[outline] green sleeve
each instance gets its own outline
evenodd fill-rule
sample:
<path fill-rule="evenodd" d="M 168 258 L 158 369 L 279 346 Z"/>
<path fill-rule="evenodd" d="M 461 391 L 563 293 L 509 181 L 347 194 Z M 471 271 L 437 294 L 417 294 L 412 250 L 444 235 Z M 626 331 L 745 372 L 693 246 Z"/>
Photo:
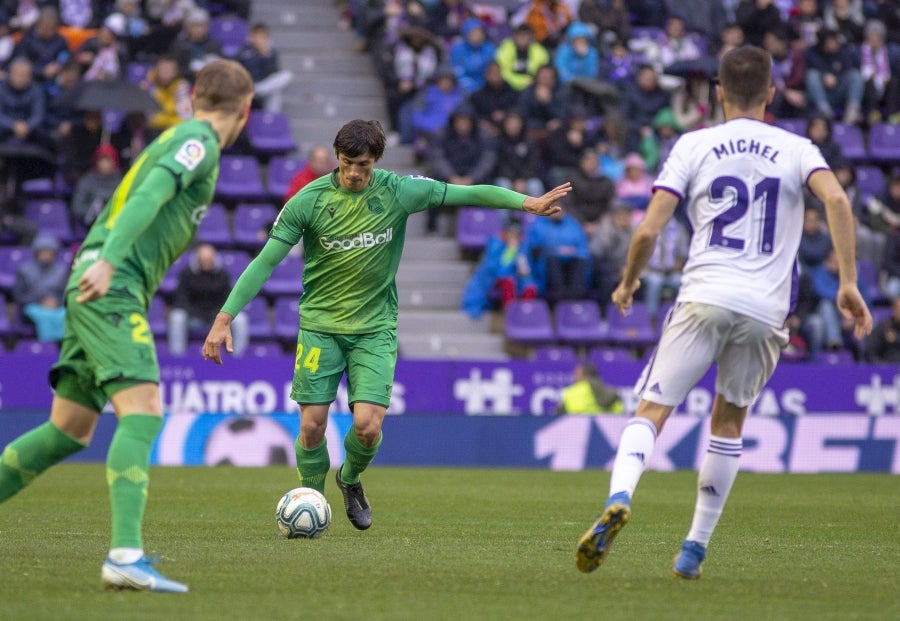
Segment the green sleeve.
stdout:
<path fill-rule="evenodd" d="M 224 304 L 221 311 L 234 317 L 255 297 L 276 266 L 281 262 L 288 253 L 292 246 L 278 239 L 270 238 L 257 257 L 253 259 L 240 276 Z"/>
<path fill-rule="evenodd" d="M 451 206 L 464 206 L 469 205 L 501 209 L 513 209 L 522 210 L 526 195 L 501 187 L 490 185 L 477 185 L 467 186 L 452 184 L 447 184 L 444 205 Z"/>
<path fill-rule="evenodd" d="M 143 232 L 155 218 L 164 204 L 174 196 L 177 188 L 176 180 L 167 169 L 154 167 L 137 189 L 128 198 L 124 205 L 100 251 L 100 258 L 104 259 L 115 267 L 119 267 L 125 258 L 131 251 Z"/>

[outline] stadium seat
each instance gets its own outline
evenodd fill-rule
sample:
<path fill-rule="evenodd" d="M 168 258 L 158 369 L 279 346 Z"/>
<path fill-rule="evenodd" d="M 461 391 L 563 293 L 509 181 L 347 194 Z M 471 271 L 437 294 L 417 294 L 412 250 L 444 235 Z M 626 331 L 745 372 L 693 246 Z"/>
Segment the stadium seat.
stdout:
<path fill-rule="evenodd" d="M 19 264 L 29 260 L 32 256 L 32 251 L 30 247 L 24 246 L 0 246 L 0 292 L 11 292 L 15 281 L 15 275 Z"/>
<path fill-rule="evenodd" d="M 589 345 L 601 342 L 605 337 L 605 327 L 602 323 L 598 304 L 593 300 L 564 300 L 557 304 L 555 310 L 555 320 L 556 334 L 561 342 L 576 345 Z"/>
<path fill-rule="evenodd" d="M 220 171 L 215 193 L 217 198 L 221 200 L 240 202 L 247 201 L 265 200 L 267 193 L 262 185 L 259 162 L 253 156 L 229 155 L 222 155 L 220 162 Z"/>
<path fill-rule="evenodd" d="M 263 285 L 261 291 L 264 295 L 275 298 L 283 296 L 292 296 L 296 299 L 302 292 L 302 281 L 303 259 L 293 255 L 288 255 L 276 266 L 268 280 Z"/>
<path fill-rule="evenodd" d="M 852 352 L 844 349 L 840 350 L 822 352 L 818 358 L 821 363 L 833 365 L 852 365 L 857 363 Z"/>
<path fill-rule="evenodd" d="M 246 131 L 251 148 L 262 157 L 281 156 L 296 151 L 297 145 L 293 140 L 289 118 L 286 114 L 274 112 L 253 111 L 249 119 Z"/>
<path fill-rule="evenodd" d="M 541 299 L 532 300 L 514 300 L 508 303 L 505 309 L 505 336 L 510 340 L 525 344 L 546 344 L 555 340 L 550 310 L 546 301 Z"/>
<path fill-rule="evenodd" d="M 199 225 L 197 230 L 196 237 L 197 241 L 211 244 L 217 247 L 226 247 L 231 245 L 233 241 L 228 219 L 228 215 L 224 206 L 218 203 L 214 203 L 209 205 L 204 216 Z"/>
<path fill-rule="evenodd" d="M 267 203 L 242 203 L 237 206 L 234 213 L 234 240 L 237 245 L 250 249 L 258 249 L 266 243 L 268 233 L 277 215 L 275 207 Z"/>
<path fill-rule="evenodd" d="M 649 315 L 645 305 L 640 302 L 634 302 L 628 315 L 623 317 L 612 303 L 607 308 L 606 314 L 608 325 L 608 335 L 607 340 L 611 343 L 622 346 L 631 346 L 640 347 L 653 344 L 656 339 L 656 332 L 653 327 L 652 319 Z"/>
<path fill-rule="evenodd" d="M 266 186 L 270 197 L 275 200 L 279 205 L 283 203 L 283 199 L 289 187 L 290 182 L 295 174 L 304 168 L 306 161 L 301 158 L 286 157 L 276 156 L 269 160 Z"/>
<path fill-rule="evenodd" d="M 9 320 L 6 310 L 7 302 L 5 295 L 0 295 L 0 337 L 7 337 L 15 334 L 15 331 Z"/>
<path fill-rule="evenodd" d="M 893 165 L 900 163 L 900 132 L 896 125 L 885 123 L 872 126 L 869 131 L 869 155 L 874 161 L 886 164 Z"/>
<path fill-rule="evenodd" d="M 271 342 L 251 342 L 244 355 L 249 357 L 260 358 L 271 358 L 285 355 L 280 344 Z"/>
<path fill-rule="evenodd" d="M 151 332 L 156 337 L 164 336 L 167 332 L 167 324 L 165 306 L 164 300 L 159 296 L 154 296 L 151 301 L 147 316 Z"/>
<path fill-rule="evenodd" d="M 557 346 L 550 345 L 544 346 L 536 347 L 534 351 L 534 361 L 539 363 L 554 362 L 560 362 L 569 363 L 574 365 L 577 361 L 577 356 L 574 348 L 569 346 Z"/>
<path fill-rule="evenodd" d="M 118 132 L 121 128 L 127 112 L 120 110 L 109 109 L 103 110 L 101 116 L 103 129 L 109 134 Z"/>
<path fill-rule="evenodd" d="M 186 252 L 179 257 L 170 267 L 164 276 L 158 288 L 157 293 L 165 297 L 171 297 L 176 289 L 180 272 L 188 265 L 192 253 Z"/>
<path fill-rule="evenodd" d="M 874 326 L 886 320 L 891 317 L 892 313 L 892 308 L 889 306 L 874 306 L 870 308 L 873 320 L 873 326 Z"/>
<path fill-rule="evenodd" d="M 125 72 L 125 80 L 131 84 L 138 85 L 145 80 L 152 65 L 147 63 L 135 62 L 130 62 L 126 65 Z"/>
<path fill-rule="evenodd" d="M 70 223 L 68 209 L 65 201 L 61 199 L 48 198 L 46 199 L 34 199 L 26 201 L 25 217 L 39 228 L 40 232 L 53 235 L 63 244 L 68 243 L 74 240 L 74 235 Z"/>
<path fill-rule="evenodd" d="M 837 122 L 832 125 L 832 138 L 834 142 L 840 145 L 843 156 L 856 163 L 868 160 L 870 156 L 866 149 L 863 134 L 861 128 L 855 125 L 848 125 Z"/>
<path fill-rule="evenodd" d="M 631 350 L 625 347 L 616 347 L 601 346 L 589 349 L 588 360 L 600 369 L 605 365 L 623 362 L 636 362 L 635 356 Z"/>
<path fill-rule="evenodd" d="M 248 321 L 248 331 L 251 341 L 269 339 L 273 337 L 273 331 L 272 324 L 269 312 L 269 306 L 264 298 L 257 296 L 248 303 L 243 312 L 247 313 Z"/>
<path fill-rule="evenodd" d="M 461 248 L 468 251 L 483 251 L 489 237 L 500 233 L 502 229 L 502 217 L 499 210 L 475 207 L 461 207 L 457 213 L 457 222 L 456 239 Z"/>
<path fill-rule="evenodd" d="M 864 165 L 860 165 L 855 168 L 857 186 L 861 195 L 864 200 L 870 197 L 881 195 L 885 188 L 886 183 L 883 171 L 878 166 Z"/>
<path fill-rule="evenodd" d="M 294 297 L 281 297 L 276 299 L 274 306 L 274 333 L 277 338 L 296 342 L 299 325 L 299 317 L 298 300 Z"/>
<path fill-rule="evenodd" d="M 211 19 L 209 25 L 209 37 L 221 43 L 223 54 L 227 57 L 232 58 L 237 55 L 244 43 L 247 41 L 249 29 L 246 21 L 240 18 L 232 16 L 224 16 Z"/>
<path fill-rule="evenodd" d="M 869 305 L 876 304 L 885 300 L 880 290 L 878 282 L 878 268 L 868 260 L 857 260 L 857 268 L 859 288 L 868 301 Z"/>
<path fill-rule="evenodd" d="M 223 268 L 228 272 L 232 286 L 248 265 L 251 259 L 245 250 L 223 250 L 218 253 Z"/>
<path fill-rule="evenodd" d="M 785 118 L 781 119 L 777 119 L 775 125 L 794 134 L 801 136 L 805 136 L 808 123 L 808 120 L 804 118 Z"/>
<path fill-rule="evenodd" d="M 55 342 L 43 342 L 26 338 L 17 339 L 13 353 L 17 355 L 59 355 L 59 345 Z M 2 333 L 2 323 L 3 319 L 0 319 L 0 333 Z"/>

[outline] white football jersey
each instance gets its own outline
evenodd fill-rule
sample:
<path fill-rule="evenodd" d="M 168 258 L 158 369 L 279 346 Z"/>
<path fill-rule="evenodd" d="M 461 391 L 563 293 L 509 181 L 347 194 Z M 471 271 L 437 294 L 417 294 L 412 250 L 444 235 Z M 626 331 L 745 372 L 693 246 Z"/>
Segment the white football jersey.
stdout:
<path fill-rule="evenodd" d="M 774 327 L 783 327 L 796 286 L 796 261 L 802 230 L 804 205 L 803 189 L 810 175 L 816 170 L 829 168 L 818 148 L 807 139 L 759 121 L 739 117 L 724 124 L 684 134 L 675 144 L 655 183 L 655 188 L 667 190 L 686 200 L 688 217 L 693 228 L 690 250 L 678 296 L 680 302 L 700 302 L 723 307 L 754 318 Z"/>

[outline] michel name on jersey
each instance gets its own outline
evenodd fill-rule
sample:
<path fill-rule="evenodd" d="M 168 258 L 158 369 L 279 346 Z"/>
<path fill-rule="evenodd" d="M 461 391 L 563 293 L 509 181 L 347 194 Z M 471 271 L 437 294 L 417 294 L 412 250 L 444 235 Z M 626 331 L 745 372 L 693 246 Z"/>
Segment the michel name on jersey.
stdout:
<path fill-rule="evenodd" d="M 747 153 L 756 155 L 775 163 L 780 152 L 771 146 L 752 139 L 740 138 L 736 140 L 730 140 L 712 148 L 712 153 L 720 160 L 724 157 L 739 154 L 743 154 Z"/>

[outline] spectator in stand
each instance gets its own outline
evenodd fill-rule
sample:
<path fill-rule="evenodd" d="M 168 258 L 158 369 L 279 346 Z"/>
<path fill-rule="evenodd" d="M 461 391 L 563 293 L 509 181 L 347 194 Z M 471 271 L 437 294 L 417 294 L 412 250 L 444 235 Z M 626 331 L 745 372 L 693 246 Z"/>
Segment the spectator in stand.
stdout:
<path fill-rule="evenodd" d="M 56 9 L 48 6 L 41 9 L 35 25 L 24 33 L 13 53 L 13 57 L 25 57 L 31 62 L 36 79 L 43 81 L 54 79 L 67 59 L 71 56 L 67 41 L 58 31 L 59 27 L 59 19 Z"/>
<path fill-rule="evenodd" d="M 496 45 L 487 38 L 484 22 L 477 18 L 470 18 L 464 22 L 461 31 L 461 37 L 449 47 L 449 61 L 457 76 L 459 84 L 466 93 L 472 93 L 484 86 L 484 74 L 488 63 L 494 60 L 496 52 Z"/>
<path fill-rule="evenodd" d="M 743 30 L 748 44 L 761 46 L 765 32 L 769 31 L 779 26 L 782 22 L 781 13 L 772 0 L 741 0 L 735 10 L 735 20 Z"/>
<path fill-rule="evenodd" d="M 611 203 L 608 213 L 601 218 L 600 224 L 590 237 L 589 246 L 592 263 L 592 277 L 593 287 L 598 293 L 598 298 L 603 308 L 608 304 L 612 293 L 621 280 L 626 262 L 628 250 L 634 230 L 632 219 L 633 208 L 628 202 L 615 198 Z"/>
<path fill-rule="evenodd" d="M 681 284 L 682 270 L 687 259 L 690 240 L 687 232 L 682 224 L 673 218 L 669 221 L 661 232 L 656 245 L 645 270 L 640 277 L 644 303 L 649 316 L 654 320 L 658 317 L 661 304 L 664 295 L 668 295 L 671 299 L 675 299 Z"/>
<path fill-rule="evenodd" d="M 554 64 L 561 84 L 568 88 L 567 95 L 570 101 L 586 108 L 592 116 L 600 115 L 606 107 L 616 105 L 618 98 L 618 91 L 614 85 L 599 78 L 600 64 L 599 52 L 593 44 L 593 33 L 588 25 L 582 22 L 573 22 L 566 31 L 566 38 L 559 46 L 554 55 Z"/>
<path fill-rule="evenodd" d="M 843 45 L 855 47 L 862 43 L 864 36 L 864 28 L 865 18 L 863 14 L 863 2 L 859 0 L 832 0 L 824 4 L 823 15 L 823 21 L 825 28 L 838 32 Z"/>
<path fill-rule="evenodd" d="M 132 112 L 126 114 L 119 128 L 110 136 L 110 141 L 115 147 L 119 154 L 121 168 L 126 171 L 134 162 L 143 150 L 151 141 L 150 135 L 156 133 L 148 129 L 148 122 L 146 116 L 143 112 Z"/>
<path fill-rule="evenodd" d="M 70 31 L 82 33 L 87 29 L 93 29 L 98 27 L 109 10 L 109 7 L 101 7 L 100 1 L 88 0 L 57 0 L 60 20 L 61 24 Z"/>
<path fill-rule="evenodd" d="M 76 183 L 70 205 L 70 211 L 73 221 L 85 232 L 89 229 L 98 215 L 112 196 L 122 178 L 120 170 L 118 153 L 111 144 L 101 144 L 94 153 L 92 170 L 80 177 Z"/>
<path fill-rule="evenodd" d="M 281 68 L 278 52 L 271 44 L 269 27 L 264 23 L 259 22 L 252 25 L 249 32 L 248 40 L 242 47 L 237 56 L 237 60 L 247 69 L 254 81 L 254 106 L 272 112 L 281 112 L 284 92 L 293 80 L 294 75 L 291 71 Z"/>
<path fill-rule="evenodd" d="M 900 297 L 900 227 L 897 227 L 887 240 L 881 265 L 885 278 L 883 291 L 885 296 L 890 299 L 895 299 Z"/>
<path fill-rule="evenodd" d="M 860 70 L 860 61 L 854 50 L 841 44 L 840 38 L 836 30 L 820 30 L 818 44 L 806 50 L 806 92 L 811 104 L 822 114 L 831 120 L 835 115 L 835 109 L 844 109 L 843 122 L 847 124 L 856 124 L 860 119 L 864 86 Z"/>
<path fill-rule="evenodd" d="M 400 128 L 399 114 L 402 106 L 429 85 L 436 75 L 441 59 L 442 49 L 432 33 L 420 26 L 408 26 L 400 31 L 399 38 L 393 45 L 391 59 L 384 71 L 388 110 L 392 129 L 399 132 Z"/>
<path fill-rule="evenodd" d="M 865 28 L 865 40 L 860 49 L 861 63 L 860 67 L 862 79 L 865 83 L 863 101 L 863 106 L 869 126 L 879 123 L 886 118 L 892 123 L 900 122 L 900 79 L 897 74 L 897 60 L 886 45 L 886 28 L 882 22 L 870 19 Z"/>
<path fill-rule="evenodd" d="M 648 173 L 646 163 L 639 153 L 633 152 L 626 155 L 624 162 L 624 176 L 616 182 L 615 187 L 616 194 L 619 198 L 628 200 L 634 204 L 645 204 L 649 201 L 653 191 L 653 176 Z"/>
<path fill-rule="evenodd" d="M 653 133 L 641 141 L 640 153 L 644 160 L 648 170 L 656 170 L 666 159 L 675 143 L 680 136 L 683 130 L 671 108 L 664 108 L 657 113 L 653 120 Z"/>
<path fill-rule="evenodd" d="M 193 334 L 201 336 L 212 323 L 225 301 L 231 289 L 230 277 L 222 265 L 216 249 L 211 244 L 199 244 L 196 249 L 189 263 L 179 274 L 172 307 L 167 318 L 168 345 L 171 355 L 182 356 L 186 353 L 189 337 Z M 239 356 L 245 351 L 249 343 L 248 321 L 245 313 L 238 313 L 231 324 L 233 337 L 234 355 Z"/>
<path fill-rule="evenodd" d="M 589 238 L 595 233 L 615 197 L 615 183 L 600 171 L 598 154 L 594 148 L 585 148 L 582 153 L 577 166 L 568 178 L 572 184 L 572 190 L 566 200 L 566 209 L 580 224 Z"/>
<path fill-rule="evenodd" d="M 601 47 L 615 40 L 626 41 L 631 37 L 631 26 L 628 8 L 626 0 L 581 0 L 578 9 L 578 19 L 590 25 L 596 30 L 598 43 Z"/>
<path fill-rule="evenodd" d="M 221 43 L 209 36 L 209 23 L 210 17 L 207 9 L 195 8 L 188 13 L 184 20 L 184 29 L 173 43 L 170 52 L 178 64 L 179 73 L 193 83 L 196 73 L 204 66 L 212 60 L 223 57 Z"/>
<path fill-rule="evenodd" d="M 26 318 L 35 326 L 39 341 L 58 341 L 62 339 L 65 310 L 63 302 L 68 275 L 68 265 L 58 260 L 60 245 L 55 237 L 39 233 L 32 244 L 33 257 L 19 266 L 16 271 L 12 297 L 22 318 Z"/>
<path fill-rule="evenodd" d="M 676 63 L 683 63 L 700 60 L 703 55 L 701 50 L 694 41 L 687 34 L 684 18 L 679 14 L 670 14 L 666 19 L 664 31 L 660 43 L 660 59 L 662 67 L 666 68 Z"/>
<path fill-rule="evenodd" d="M 803 225 L 798 253 L 798 260 L 802 272 L 810 273 L 821 265 L 832 251 L 833 247 L 830 235 L 823 219 L 822 213 L 817 206 L 810 205 L 805 208 Z"/>
<path fill-rule="evenodd" d="M 434 83 L 422 90 L 401 108 L 399 116 L 401 141 L 405 143 L 413 143 L 418 153 L 424 152 L 437 133 L 447 126 L 451 114 L 465 99 L 465 93 L 458 84 L 454 71 L 448 67 L 440 67 L 435 74 Z"/>
<path fill-rule="evenodd" d="M 32 63 L 25 58 L 14 58 L 10 65 L 7 79 L 0 83 L 0 142 L 11 140 L 25 142 L 44 147 L 48 145 L 48 141 L 43 131 L 46 109 L 46 102 L 43 88 L 32 79 Z"/>
<path fill-rule="evenodd" d="M 621 179 L 624 174 L 624 159 L 627 152 L 626 148 L 628 139 L 628 132 L 627 125 L 622 114 L 617 110 L 613 110 L 603 117 L 600 134 L 596 146 L 600 161 L 600 169 L 602 173 L 614 181 Z"/>
<path fill-rule="evenodd" d="M 874 0 L 875 18 L 885 24 L 887 32 L 887 38 L 890 43 L 900 45 L 900 5 L 894 0 Z"/>
<path fill-rule="evenodd" d="M 789 28 L 784 25 L 764 33 L 763 48 L 772 56 L 772 66 L 773 84 L 776 90 L 773 100 L 769 107 L 769 112 L 776 118 L 797 118 L 807 115 L 807 100 L 805 86 L 806 59 L 802 50 L 792 46 Z"/>
<path fill-rule="evenodd" d="M 628 123 L 628 150 L 633 151 L 638 150 L 641 137 L 652 131 L 652 120 L 661 109 L 671 106 L 671 94 L 660 87 L 657 72 L 652 66 L 644 64 L 638 69 L 634 84 L 627 85 L 622 101 L 621 109 Z"/>
<path fill-rule="evenodd" d="M 638 26 L 658 28 L 662 28 L 664 24 L 664 20 L 667 12 L 665 0 L 628 0 L 628 7 L 633 26 Z"/>
<path fill-rule="evenodd" d="M 84 110 L 72 126 L 68 134 L 62 137 L 57 145 L 61 161 L 60 166 L 64 181 L 70 186 L 74 187 L 80 177 L 91 169 L 93 162 L 93 156 L 101 143 L 103 131 L 101 114 L 99 110 Z"/>
<path fill-rule="evenodd" d="M 128 58 L 127 51 L 119 39 L 125 34 L 125 19 L 121 14 L 115 13 L 106 18 L 95 36 L 84 41 L 74 53 L 74 57 L 84 71 L 83 80 L 115 80 L 122 77 Z"/>
<path fill-rule="evenodd" d="M 58 149 L 59 144 L 71 131 L 81 114 L 73 105 L 74 88 L 79 84 L 81 77 L 81 70 L 74 58 L 70 58 L 64 65 L 54 80 L 45 82 L 44 87 L 46 98 L 46 111 L 43 131 L 49 138 L 54 146 Z"/>
<path fill-rule="evenodd" d="M 467 19 L 474 16 L 468 0 L 429 0 L 427 10 L 429 29 L 446 41 L 451 41 L 460 35 L 462 26 Z"/>
<path fill-rule="evenodd" d="M 494 172 L 494 184 L 528 195 L 539 196 L 544 193 L 544 185 L 540 177 L 541 155 L 538 143 L 527 134 L 522 117 L 516 111 L 510 111 L 502 121 L 501 130 L 496 139 L 496 164 Z"/>
<path fill-rule="evenodd" d="M 470 104 L 464 102 L 452 113 L 447 127 L 436 138 L 428 152 L 428 168 L 432 177 L 452 184 L 470 186 L 491 182 L 497 159 L 496 149 L 492 139 L 482 134 L 478 128 L 476 115 Z M 437 233 L 439 209 L 429 209 L 428 214 L 427 230 L 431 233 Z"/>
<path fill-rule="evenodd" d="M 579 106 L 569 106 L 565 121 L 559 126 L 549 132 L 543 146 L 543 158 L 547 165 L 547 186 L 554 187 L 565 181 L 577 170 L 582 155 L 585 149 L 593 147 L 594 139 L 588 129 L 588 115 L 586 110 Z"/>
<path fill-rule="evenodd" d="M 157 55 L 169 52 L 174 41 L 182 32 L 185 17 L 192 11 L 197 8 L 193 0 L 147 0 L 142 3 L 149 28 L 149 32 L 141 41 L 139 54 L 145 58 L 153 58 Z"/>
<path fill-rule="evenodd" d="M 824 27 L 817 0 L 797 0 L 795 11 L 790 15 L 788 23 L 796 43 L 795 47 L 801 50 L 815 46 L 818 40 L 819 33 Z"/>
<path fill-rule="evenodd" d="M 548 50 L 535 40 L 531 27 L 526 24 L 519 24 L 513 31 L 512 35 L 501 42 L 496 53 L 496 59 L 500 67 L 504 80 L 517 91 L 521 91 L 531 85 L 539 69 L 548 64 L 551 60 Z"/>
<path fill-rule="evenodd" d="M 24 32 L 33 27 L 40 15 L 40 11 L 37 0 L 20 0 L 17 4 L 15 12 L 10 19 L 10 26 L 17 31 Z M 6 1 L 6 5 L 13 4 Z M 12 11 L 12 5 L 8 8 Z"/>
<path fill-rule="evenodd" d="M 839 285 L 838 262 L 836 252 L 832 249 L 822 263 L 811 271 L 811 276 L 813 291 L 817 299 L 816 313 L 821 319 L 824 331 L 825 349 L 832 350 L 838 350 L 843 349 L 846 334 L 850 343 L 849 333 L 853 324 L 852 319 L 848 319 L 839 312 L 835 304 Z M 870 302 L 863 288 L 861 293 L 868 307 Z"/>
<path fill-rule="evenodd" d="M 555 413 L 560 415 L 571 414 L 623 414 L 624 406 L 617 390 L 605 385 L 596 366 L 590 363 L 582 363 L 576 365 L 573 375 L 573 383 L 561 390 L 560 401 L 556 406 Z"/>
<path fill-rule="evenodd" d="M 568 103 L 566 96 L 566 90 L 558 81 L 556 70 L 552 65 L 545 65 L 539 69 L 532 84 L 520 92 L 518 103 L 518 109 L 525 121 L 526 126 L 533 135 L 542 140 L 548 134 L 562 125 L 565 117 Z"/>
<path fill-rule="evenodd" d="M 173 56 L 161 55 L 157 59 L 154 65 L 149 71 L 141 87 L 148 91 L 160 106 L 160 110 L 151 117 L 148 122 L 151 137 L 190 118 L 192 113 L 192 107 L 190 98 L 191 90 L 190 82 L 179 72 L 179 64 Z"/>
<path fill-rule="evenodd" d="M 856 239 L 856 253 L 857 259 L 866 261 L 875 266 L 881 265 L 887 236 L 883 233 L 875 231 L 870 227 L 869 214 L 856 181 L 856 169 L 847 159 L 842 158 L 832 165 L 832 170 L 847 195 L 854 215 Z"/>
<path fill-rule="evenodd" d="M 684 26 L 688 31 L 702 33 L 708 40 L 712 40 L 720 34 L 728 22 L 728 12 L 725 7 L 727 3 L 720 0 L 711 1 L 707 0 L 665 0 L 667 15 L 679 15 L 684 22 Z M 731 5 L 736 4 L 732 0 Z"/>
<path fill-rule="evenodd" d="M 878 364 L 885 363 L 896 365 L 900 364 L 900 296 L 894 296 L 891 303 L 891 314 L 882 321 L 875 325 L 872 332 L 866 340 L 866 359 L 870 362 Z"/>
<path fill-rule="evenodd" d="M 283 202 L 285 203 L 310 182 L 322 176 L 331 172 L 337 165 L 331 150 L 327 147 L 323 145 L 315 145 L 309 152 L 305 166 L 300 170 L 291 178 L 288 189 L 284 197 Z"/>
<path fill-rule="evenodd" d="M 569 299 L 582 299 L 586 298 L 590 263 L 590 255 L 587 236 L 584 230 L 575 218 L 563 212 L 559 212 L 548 217 L 535 220 L 530 226 L 526 236 L 525 244 L 539 285 L 543 283 L 544 296 L 551 302 Z"/>
<path fill-rule="evenodd" d="M 7 10 L 0 5 L 0 79 L 5 79 L 6 75 L 5 69 L 12 56 L 16 46 L 16 42 L 11 30 L 9 17 Z"/>
<path fill-rule="evenodd" d="M 873 231 L 879 232 L 887 236 L 891 235 L 900 228 L 900 169 L 895 169 L 888 179 L 887 186 L 880 196 L 870 198 L 865 205 L 868 215 L 869 224 Z"/>
<path fill-rule="evenodd" d="M 608 49 L 600 63 L 599 76 L 613 84 L 621 94 L 633 80 L 638 64 L 638 58 L 629 49 L 624 39 L 614 39 L 609 42 Z"/>
<path fill-rule="evenodd" d="M 808 122 L 806 131 L 806 135 L 820 150 L 827 163 L 832 166 L 837 162 L 844 159 L 840 145 L 833 140 L 832 123 L 828 117 L 820 113 L 813 113 Z"/>
<path fill-rule="evenodd" d="M 789 331 L 789 343 L 785 348 L 784 353 L 789 356 L 815 362 L 824 346 L 825 330 L 823 319 L 816 311 L 819 300 L 813 291 L 812 282 L 810 274 L 804 272 L 799 275 L 797 282 L 797 299 L 793 310 L 786 320 L 785 325 Z"/>
<path fill-rule="evenodd" d="M 493 235 L 488 238 L 483 255 L 464 290 L 461 307 L 472 319 L 479 319 L 485 310 L 490 309 L 492 296 L 498 297 L 503 308 L 514 299 L 533 299 L 537 297 L 538 289 L 531 272 L 531 268 L 528 257 L 522 245 L 522 226 L 518 219 L 510 218 L 504 224 L 503 229 L 499 236 Z"/>
<path fill-rule="evenodd" d="M 488 135 L 496 136 L 501 130 L 501 125 L 510 112 L 516 109 L 519 93 L 514 89 L 503 79 L 500 67 L 496 61 L 492 61 L 487 65 L 484 78 L 485 82 L 484 86 L 470 95 L 468 99 L 477 114 L 479 127 Z"/>
<path fill-rule="evenodd" d="M 117 12 L 123 16 L 124 20 L 124 30 L 123 37 L 131 50 L 130 44 L 146 36 L 150 31 L 149 25 L 142 13 L 141 4 L 139 0 L 116 0 L 115 6 Z"/>
<path fill-rule="evenodd" d="M 572 21 L 571 11 L 567 3 L 562 0 L 532 0 L 527 8 L 524 20 L 532 29 L 536 41 L 551 50 L 562 40 L 566 29 Z"/>

